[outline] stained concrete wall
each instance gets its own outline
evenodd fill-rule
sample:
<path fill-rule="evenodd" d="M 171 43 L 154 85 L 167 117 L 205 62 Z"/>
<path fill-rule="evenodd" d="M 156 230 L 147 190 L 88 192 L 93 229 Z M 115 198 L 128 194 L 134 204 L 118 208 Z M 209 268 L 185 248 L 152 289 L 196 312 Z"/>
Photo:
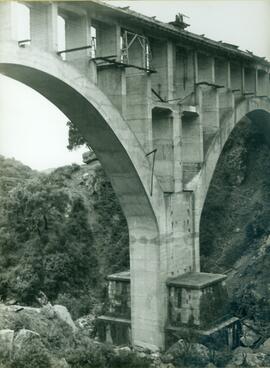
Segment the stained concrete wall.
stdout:
<path fill-rule="evenodd" d="M 241 92 L 243 92 L 243 80 L 242 65 L 231 61 L 230 66 L 231 82 L 231 86 L 232 90 L 238 90 Z"/>
<path fill-rule="evenodd" d="M 155 157 L 155 173 L 159 179 L 164 192 L 174 192 L 173 167 L 173 158 L 174 154 L 173 149 L 173 120 L 170 111 L 162 110 L 162 111 L 154 109 L 152 115 L 153 148 L 157 149 Z"/>
<path fill-rule="evenodd" d="M 255 96 L 256 92 L 256 69 L 247 67 L 245 67 L 244 70 L 244 83 L 245 93 L 253 93 Z"/>
<path fill-rule="evenodd" d="M 184 99 L 183 103 L 187 105 L 194 105 L 195 103 L 194 97 L 195 85 L 196 82 L 195 77 L 194 52 L 187 49 L 181 48 L 176 48 L 175 65 L 175 76 L 174 80 L 175 90 L 175 98 Z"/>
<path fill-rule="evenodd" d="M 1 26 L 0 29 L 0 39 L 1 41 L 10 39 L 11 40 L 16 40 L 16 28 L 14 14 L 14 9 L 13 5 L 15 5 L 10 1 L 4 1 L 6 2 L 2 2 L 0 9 Z"/>
<path fill-rule="evenodd" d="M 72 14 L 74 15 L 65 16 L 65 28 L 66 48 L 67 50 L 77 48 L 83 47 L 91 45 L 91 24 L 90 20 L 87 16 L 87 14 L 83 15 L 76 15 Z M 65 53 L 66 61 L 71 63 L 86 74 L 90 72 L 89 67 L 89 59 L 91 55 L 91 49 L 85 49 L 83 50 L 78 50 L 71 52 Z"/>
<path fill-rule="evenodd" d="M 200 106 L 201 118 L 201 122 L 203 131 L 204 149 L 204 153 L 206 153 L 210 143 L 213 137 L 219 128 L 219 97 L 217 89 L 213 87 L 205 85 L 201 85 L 197 87 L 197 92 L 199 100 Z"/>
<path fill-rule="evenodd" d="M 44 3 L 38 4 L 30 8 L 30 27 L 31 45 L 34 47 L 53 52 L 56 52 L 58 48 L 57 39 L 57 19 L 58 13 L 57 4 L 55 3 L 47 4 L 49 3 Z"/>
<path fill-rule="evenodd" d="M 126 114 L 126 76 L 125 69 L 121 68 L 117 68 L 113 65 L 108 65 L 105 67 L 99 68 L 97 75 L 97 84 L 100 89 L 107 95 L 113 104 L 124 117 Z"/>
<path fill-rule="evenodd" d="M 153 149 L 152 136 L 151 101 L 151 76 L 142 71 L 134 69 L 127 69 L 126 74 L 126 108 L 124 117 L 130 127 L 135 134 L 137 138 L 142 146 L 146 154 Z"/>
<path fill-rule="evenodd" d="M 115 55 L 118 60 L 120 59 L 120 28 L 118 25 L 105 23 L 99 21 L 94 23 L 96 30 L 96 40 L 97 44 L 96 49 L 96 56 L 98 57 L 102 56 L 103 57 Z"/>
<path fill-rule="evenodd" d="M 151 40 L 152 60 L 152 66 L 158 73 L 153 74 L 151 79 L 152 81 L 152 88 L 165 100 L 169 100 L 174 98 L 174 81 L 175 59 L 175 50 L 172 42 L 161 40 Z"/>
<path fill-rule="evenodd" d="M 198 65 L 194 66 L 197 68 L 197 81 L 198 83 L 202 82 L 215 83 L 215 59 L 207 54 L 197 52 L 196 64 Z"/>

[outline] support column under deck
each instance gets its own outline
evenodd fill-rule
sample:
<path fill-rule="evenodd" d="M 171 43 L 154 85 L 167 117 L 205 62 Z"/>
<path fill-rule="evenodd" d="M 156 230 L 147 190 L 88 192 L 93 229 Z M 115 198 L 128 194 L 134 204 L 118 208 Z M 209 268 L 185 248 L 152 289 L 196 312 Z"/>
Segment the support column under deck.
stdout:
<path fill-rule="evenodd" d="M 40 3 L 30 8 L 30 23 L 31 41 L 31 45 L 38 48 L 53 52 L 57 52 L 57 21 L 58 11 L 56 3 Z"/>
<path fill-rule="evenodd" d="M 0 32 L 0 41 L 3 40 L 3 41 L 10 40 L 14 40 L 16 39 L 15 30 L 15 24 L 14 13 L 13 9 L 14 3 L 10 1 L 1 1 L 0 4 L 0 17 L 1 21 Z"/>

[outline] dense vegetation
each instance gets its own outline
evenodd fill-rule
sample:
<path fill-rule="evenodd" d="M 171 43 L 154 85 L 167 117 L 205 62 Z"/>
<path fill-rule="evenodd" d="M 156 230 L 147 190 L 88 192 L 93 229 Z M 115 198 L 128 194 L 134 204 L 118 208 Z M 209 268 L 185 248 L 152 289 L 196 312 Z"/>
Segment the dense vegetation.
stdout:
<path fill-rule="evenodd" d="M 259 322 L 269 322 L 270 298 L 270 291 L 268 287 L 270 280 L 269 268 L 270 264 L 270 170 L 270 148 L 266 136 L 256 123 L 246 121 L 239 124 L 233 132 L 226 145 L 218 163 L 206 200 L 201 220 L 200 230 L 202 262 L 203 271 L 228 273 L 228 285 L 234 308 L 239 315 L 251 317 Z"/>
<path fill-rule="evenodd" d="M 6 173 L 13 178 L 12 184 L 3 186 L 1 199 L 0 264 L 0 293 L 3 300 L 13 299 L 21 303 L 34 305 L 39 291 L 43 291 L 51 301 L 66 305 L 76 318 L 88 312 L 102 300 L 102 290 L 104 277 L 109 273 L 122 270 L 128 267 L 128 234 L 125 221 L 120 208 L 115 199 L 112 188 L 104 173 L 100 167 L 93 171 L 86 166 L 73 165 L 60 168 L 49 174 L 38 174 L 14 160 L 6 160 L 2 157 L 0 163 L 2 174 L 1 182 L 6 183 Z"/>

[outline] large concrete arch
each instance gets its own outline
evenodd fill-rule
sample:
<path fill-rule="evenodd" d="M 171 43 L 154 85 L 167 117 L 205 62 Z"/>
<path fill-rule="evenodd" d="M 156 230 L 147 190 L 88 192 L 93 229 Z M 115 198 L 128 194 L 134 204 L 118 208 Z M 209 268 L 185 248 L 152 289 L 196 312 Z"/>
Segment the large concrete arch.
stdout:
<path fill-rule="evenodd" d="M 29 86 L 44 96 L 56 106 L 71 120 L 75 123 L 96 154 L 110 179 L 128 222 L 130 242 L 132 322 L 133 344 L 137 342 L 155 347 L 163 346 L 163 327 L 166 316 L 163 299 L 160 293 L 161 278 L 165 276 L 165 270 L 160 270 L 160 236 L 165 233 L 164 224 L 164 197 L 158 182 L 154 176 L 152 196 L 150 193 L 151 166 L 139 142 L 122 117 L 109 100 L 99 89 L 96 85 L 82 75 L 74 68 L 55 55 L 31 47 L 27 48 L 19 48 L 13 41 L 0 43 L 0 72 Z M 165 286 L 163 291 L 165 299 Z"/>
<path fill-rule="evenodd" d="M 222 127 L 215 136 L 206 154 L 205 160 L 199 173 L 193 182 L 190 183 L 190 189 L 194 191 L 194 201 L 195 199 L 194 209 L 195 235 L 194 233 L 195 247 L 195 251 L 198 259 L 199 259 L 200 249 L 200 241 L 199 237 L 200 233 L 200 227 L 201 217 L 210 184 L 212 179 L 219 159 L 222 154 L 223 149 L 229 137 L 235 128 L 241 121 L 246 120 L 254 122 L 259 125 L 260 129 L 263 129 L 270 139 L 270 105 L 268 99 L 254 99 L 249 101 L 245 100 L 235 108 L 234 115 L 233 124 L 231 124 L 231 120 L 225 120 Z"/>

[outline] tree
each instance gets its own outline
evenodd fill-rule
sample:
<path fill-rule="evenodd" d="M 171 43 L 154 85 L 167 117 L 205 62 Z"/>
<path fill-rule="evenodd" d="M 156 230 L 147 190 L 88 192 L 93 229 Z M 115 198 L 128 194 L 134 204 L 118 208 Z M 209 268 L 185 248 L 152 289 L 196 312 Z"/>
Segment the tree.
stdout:
<path fill-rule="evenodd" d="M 90 146 L 89 146 L 84 137 L 83 137 L 78 129 L 74 123 L 70 121 L 68 121 L 67 124 L 69 130 L 68 131 L 68 143 L 67 148 L 72 151 L 73 150 L 83 145 L 85 145 L 91 150 Z"/>
<path fill-rule="evenodd" d="M 129 268 L 129 244 L 127 223 L 122 211 L 119 203 L 111 185 L 103 170 L 100 168 L 96 173 L 95 185 L 98 189 L 95 193 L 95 201 L 94 208 L 99 220 L 96 226 L 95 235 L 95 242 L 98 246 L 98 253 L 101 259 L 100 263 L 101 273 L 106 275 L 107 274 L 124 270 Z M 69 121 L 67 125 L 69 128 L 69 143 L 67 147 L 70 151 L 82 145 L 86 144 L 90 151 L 93 151 L 87 143 L 73 122 Z"/>
<path fill-rule="evenodd" d="M 44 291 L 53 301 L 60 293 L 73 292 L 78 296 L 79 293 L 85 293 L 88 288 L 95 288 L 98 281 L 98 264 L 91 231 L 87 216 L 88 216 L 83 197 L 78 193 L 72 193 L 64 184 L 63 177 L 57 183 L 55 175 L 41 176 L 18 186 L 11 191 L 4 201 L 4 217 L 0 234 L 0 248 L 1 252 L 0 265 L 1 276 L 0 285 L 0 290 L 5 288 L 7 296 L 15 296 L 17 300 L 31 304 L 35 299 L 40 290 Z"/>

